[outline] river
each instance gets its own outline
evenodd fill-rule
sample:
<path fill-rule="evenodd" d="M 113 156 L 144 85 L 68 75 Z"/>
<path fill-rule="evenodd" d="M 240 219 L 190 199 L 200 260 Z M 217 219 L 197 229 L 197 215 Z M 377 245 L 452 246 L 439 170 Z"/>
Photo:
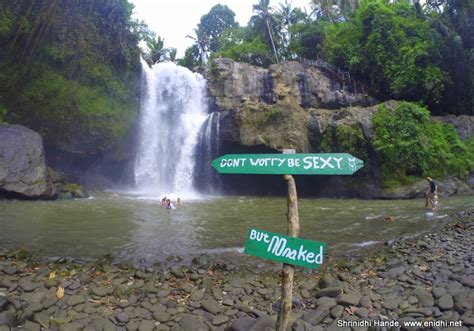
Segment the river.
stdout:
<path fill-rule="evenodd" d="M 117 198 L 106 192 L 96 192 L 88 199 L 53 201 L 28 201 L 6 200 L 0 201 L 0 246 L 6 248 L 26 248 L 46 257 L 68 256 L 78 258 L 97 258 L 109 253 L 118 261 L 127 260 L 153 262 L 164 261 L 171 255 L 177 255 L 186 259 L 202 253 L 217 256 L 228 255 L 238 257 L 246 239 L 247 231 L 252 227 L 278 233 L 286 233 L 286 199 L 271 197 L 207 197 L 186 201 L 174 210 L 167 210 L 160 205 L 159 199 L 128 194 L 120 194 Z M 328 243 L 328 254 L 350 253 L 390 239 L 426 231 L 441 226 L 449 214 L 474 206 L 472 196 L 442 198 L 439 212 L 433 213 L 423 207 L 424 200 L 380 200 L 298 199 L 301 230 L 300 237 Z M 384 216 L 393 216 L 396 221 L 383 221 Z"/>

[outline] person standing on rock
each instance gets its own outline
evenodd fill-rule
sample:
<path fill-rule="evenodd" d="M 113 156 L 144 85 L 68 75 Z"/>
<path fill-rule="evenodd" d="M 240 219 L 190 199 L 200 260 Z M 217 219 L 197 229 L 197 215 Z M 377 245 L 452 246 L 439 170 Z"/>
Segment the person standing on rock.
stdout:
<path fill-rule="evenodd" d="M 428 207 L 428 202 L 430 203 L 433 211 L 436 211 L 438 208 L 438 188 L 436 182 L 430 177 L 426 178 L 429 183 L 429 189 L 426 191 L 425 196 L 425 207 Z"/>

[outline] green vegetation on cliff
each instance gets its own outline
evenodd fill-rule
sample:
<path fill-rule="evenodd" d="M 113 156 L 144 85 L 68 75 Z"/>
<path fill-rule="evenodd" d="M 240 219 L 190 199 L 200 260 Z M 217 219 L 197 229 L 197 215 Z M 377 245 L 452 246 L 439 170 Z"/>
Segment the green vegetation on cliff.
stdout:
<path fill-rule="evenodd" d="M 448 124 L 430 121 L 428 109 L 416 104 L 406 102 L 402 102 L 393 112 L 382 105 L 373 118 L 375 136 L 373 142 L 376 151 L 381 159 L 381 165 L 382 179 L 386 187 L 401 184 L 407 184 L 414 178 L 423 176 L 442 177 L 446 175 L 456 175 L 464 179 L 469 171 L 474 170 L 474 149 L 461 141 L 453 126 Z"/>
<path fill-rule="evenodd" d="M 286 1 L 256 0 L 253 6 L 253 15 L 246 26 L 236 28 L 232 12 L 228 9 L 217 12 L 213 10 L 203 17 L 196 30 L 195 44 L 189 48 L 182 64 L 190 68 L 201 63 L 206 58 L 227 57 L 237 61 L 265 67 L 283 60 L 321 59 L 345 71 L 349 71 L 351 76 L 369 87 L 372 94 L 382 100 L 392 99 L 419 102 L 427 106 L 433 114 L 474 114 L 474 0 L 452 1 L 363 0 L 357 1 L 309 1 L 309 12 L 293 7 Z M 219 26 L 220 40 L 216 43 L 216 35 L 212 33 L 211 26 Z M 201 23 L 205 18 L 207 25 Z"/>
<path fill-rule="evenodd" d="M 112 1 L 102 0 L 67 1 L 55 0 L 34 0 L 30 1 L 1 1 L 0 6 L 0 87 L 0 119 L 25 125 L 41 133 L 49 146 L 83 152 L 94 153 L 116 142 L 129 128 L 138 109 L 139 77 L 139 51 L 138 44 L 142 25 L 130 19 L 133 7 L 127 0 Z"/>

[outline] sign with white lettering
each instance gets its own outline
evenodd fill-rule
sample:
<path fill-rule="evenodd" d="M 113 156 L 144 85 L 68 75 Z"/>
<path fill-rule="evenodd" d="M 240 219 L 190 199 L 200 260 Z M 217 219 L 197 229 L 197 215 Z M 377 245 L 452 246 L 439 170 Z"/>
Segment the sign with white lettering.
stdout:
<path fill-rule="evenodd" d="M 212 165 L 219 173 L 230 174 L 289 174 L 312 175 L 351 175 L 364 166 L 363 161 L 347 153 L 318 153 L 316 154 L 230 154 L 222 156 L 212 161 Z"/>
<path fill-rule="evenodd" d="M 275 261 L 304 267 L 315 268 L 319 267 L 323 262 L 324 255 L 326 247 L 326 243 L 307 240 L 255 229 L 250 229 L 245 246 L 245 253 L 259 257 L 269 259 Z"/>

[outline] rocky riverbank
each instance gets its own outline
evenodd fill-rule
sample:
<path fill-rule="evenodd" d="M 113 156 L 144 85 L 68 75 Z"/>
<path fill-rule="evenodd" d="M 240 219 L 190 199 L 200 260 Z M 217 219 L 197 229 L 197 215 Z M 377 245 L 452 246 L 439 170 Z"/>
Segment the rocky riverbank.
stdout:
<path fill-rule="evenodd" d="M 0 250 L 0 331 L 22 328 L 28 330 L 262 330 L 274 327 L 279 305 L 280 287 L 280 273 L 273 270 L 211 262 L 205 257 L 195 259 L 193 265 L 173 268 L 136 268 L 125 265 L 112 265 L 106 260 L 86 263 L 61 260 L 52 263 L 37 262 L 25 251 L 9 252 Z M 290 330 L 347 330 L 388 329 L 395 325 L 412 321 L 427 322 L 427 329 L 437 330 L 447 326 L 454 330 L 474 330 L 474 208 L 452 216 L 451 221 L 440 231 L 412 239 L 400 240 L 366 257 L 343 260 L 328 259 L 322 269 L 297 269 L 294 293 L 294 309 L 290 324 Z"/>

